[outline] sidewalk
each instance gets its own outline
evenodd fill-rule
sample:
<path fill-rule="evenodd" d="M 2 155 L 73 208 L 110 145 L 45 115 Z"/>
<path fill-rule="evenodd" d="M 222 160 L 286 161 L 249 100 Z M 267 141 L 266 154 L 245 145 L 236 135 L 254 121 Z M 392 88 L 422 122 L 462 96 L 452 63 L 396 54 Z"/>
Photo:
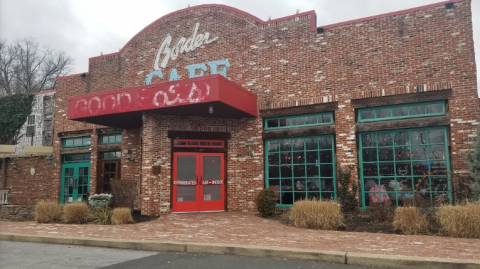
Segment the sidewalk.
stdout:
<path fill-rule="evenodd" d="M 332 231 L 309 230 L 286 226 L 275 220 L 263 219 L 251 213 L 228 212 L 229 213 L 177 214 L 163 215 L 158 220 L 130 225 L 96 225 L 38 224 L 34 222 L 10 222 L 0 221 L 0 234 L 20 234 L 52 237 L 85 238 L 133 240 L 138 242 L 153 241 L 184 243 L 238 245 L 248 247 L 277 248 L 277 247 L 310 251 L 334 251 L 359 254 L 378 254 L 385 255 L 417 257 L 424 260 L 435 258 L 467 260 L 478 260 L 473 262 L 480 266 L 480 239 L 465 239 L 429 236 L 414 236 Z"/>

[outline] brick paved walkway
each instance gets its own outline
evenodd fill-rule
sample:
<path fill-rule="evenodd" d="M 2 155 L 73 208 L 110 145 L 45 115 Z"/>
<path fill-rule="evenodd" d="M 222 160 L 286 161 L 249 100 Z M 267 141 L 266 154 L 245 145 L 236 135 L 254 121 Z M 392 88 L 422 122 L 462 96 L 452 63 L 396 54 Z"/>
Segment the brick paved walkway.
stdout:
<path fill-rule="evenodd" d="M 148 240 L 154 240 L 180 242 L 217 243 L 263 246 L 271 246 L 364 253 L 462 259 L 480 259 L 480 239 L 464 239 L 429 236 L 410 236 L 402 235 L 331 231 L 324 231 L 301 229 L 287 226 L 275 220 L 262 219 L 250 213 L 228 212 L 230 213 L 173 214 L 163 216 L 159 219 L 147 222 L 130 225 L 96 225 L 38 224 L 34 222 L 12 222 L 0 221 L 0 232 L 58 236 Z"/>

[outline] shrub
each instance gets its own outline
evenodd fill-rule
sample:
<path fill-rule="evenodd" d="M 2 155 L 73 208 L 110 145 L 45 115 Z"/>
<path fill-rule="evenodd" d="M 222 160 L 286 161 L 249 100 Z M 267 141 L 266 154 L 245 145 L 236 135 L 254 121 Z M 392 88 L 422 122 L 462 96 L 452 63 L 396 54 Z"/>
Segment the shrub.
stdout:
<path fill-rule="evenodd" d="M 393 220 L 394 216 L 395 208 L 390 206 L 382 205 L 374 205 L 376 206 L 372 206 L 365 210 L 365 214 L 374 222 L 384 222 L 388 221 L 389 222 Z"/>
<path fill-rule="evenodd" d="M 340 226 L 344 225 L 343 220 L 343 216 L 341 212 L 341 205 L 332 201 L 299 201 L 294 203 L 290 213 L 290 217 L 293 223 L 296 227 L 305 228 L 328 230 L 335 230 Z"/>
<path fill-rule="evenodd" d="M 134 223 L 131 212 L 131 208 L 127 208 L 123 207 L 125 208 L 115 208 L 113 211 L 112 219 L 112 223 L 116 225 L 121 224 L 129 224 Z"/>
<path fill-rule="evenodd" d="M 92 222 L 94 223 L 101 224 L 105 225 L 110 223 L 111 215 L 111 213 L 107 206 L 105 207 L 100 210 L 98 210 L 93 213 L 92 213 L 91 217 L 93 220 Z"/>
<path fill-rule="evenodd" d="M 256 203 L 257 209 L 260 215 L 260 216 L 265 218 L 274 216 L 275 212 L 275 209 L 277 201 L 275 191 L 271 188 L 268 188 L 261 190 L 256 199 Z"/>
<path fill-rule="evenodd" d="M 137 182 L 133 180 L 114 180 L 109 183 L 112 189 L 112 193 L 114 197 L 115 206 L 120 207 L 127 207 L 133 209 L 134 207 L 135 199 L 137 195 Z"/>
<path fill-rule="evenodd" d="M 439 207 L 437 211 L 437 217 L 441 227 L 441 229 L 449 235 L 455 237 L 476 238 L 480 238 L 480 203 L 479 202 L 475 203 L 468 203 L 464 205 L 460 205 L 452 206 L 451 205 Z"/>
<path fill-rule="evenodd" d="M 393 225 L 395 230 L 398 230 L 405 234 L 409 235 L 423 233 L 427 232 L 428 226 L 428 222 L 426 216 L 422 214 L 418 207 L 400 207 L 395 210 L 394 217 Z"/>
<path fill-rule="evenodd" d="M 52 201 L 49 201 L 41 200 L 36 204 L 35 209 L 35 220 L 39 223 L 48 223 L 57 222 L 61 221 L 62 217 L 62 206 L 56 202 Z"/>
<path fill-rule="evenodd" d="M 71 203 L 64 206 L 64 222 L 67 223 L 75 223 L 79 224 L 87 222 L 89 210 L 87 204 L 82 202 L 77 202 L 75 203 Z"/>
<path fill-rule="evenodd" d="M 342 213 L 352 213 L 357 212 L 359 207 L 359 203 L 356 197 L 358 188 L 354 183 L 350 190 L 351 176 L 351 172 L 353 169 L 350 165 L 346 170 L 338 166 L 338 175 L 337 180 L 339 184 L 337 192 L 338 199 L 341 206 Z"/>

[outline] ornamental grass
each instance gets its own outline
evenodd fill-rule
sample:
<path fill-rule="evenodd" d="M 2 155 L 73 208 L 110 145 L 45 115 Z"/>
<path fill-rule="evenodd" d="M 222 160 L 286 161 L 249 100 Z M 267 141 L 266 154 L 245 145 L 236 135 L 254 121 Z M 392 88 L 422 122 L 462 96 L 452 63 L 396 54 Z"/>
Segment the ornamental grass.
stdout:
<path fill-rule="evenodd" d="M 335 230 L 344 225 L 343 220 L 343 216 L 341 212 L 341 204 L 331 201 L 299 201 L 294 203 L 289 216 L 291 220 L 296 227 L 303 228 L 327 230 Z"/>
<path fill-rule="evenodd" d="M 441 227 L 442 231 L 443 231 L 450 236 L 454 237 L 473 238 L 480 238 L 480 202 L 475 203 L 468 203 L 461 205 L 451 206 L 451 205 L 439 207 L 437 211 L 437 217 Z"/>
<path fill-rule="evenodd" d="M 428 222 L 426 216 L 421 212 L 419 208 L 415 207 L 400 207 L 395 210 L 393 223 L 394 229 L 400 231 L 405 234 L 410 235 L 423 233 L 427 232 L 428 228 Z"/>
<path fill-rule="evenodd" d="M 47 223 L 60 222 L 62 219 L 62 206 L 56 202 L 52 201 L 51 201 L 42 200 L 38 201 L 35 207 L 35 218 L 36 222 L 41 223 Z"/>
<path fill-rule="evenodd" d="M 71 203 L 64 206 L 64 214 L 63 219 L 65 223 L 79 224 L 86 223 L 88 219 L 89 211 L 88 205 L 86 203 L 80 202 L 74 202 L 76 203 Z"/>
<path fill-rule="evenodd" d="M 119 224 L 129 224 L 134 223 L 134 221 L 132 217 L 131 210 L 130 208 L 125 207 L 123 208 L 115 208 L 113 211 L 113 213 L 111 219 L 112 224 L 118 225 Z"/>

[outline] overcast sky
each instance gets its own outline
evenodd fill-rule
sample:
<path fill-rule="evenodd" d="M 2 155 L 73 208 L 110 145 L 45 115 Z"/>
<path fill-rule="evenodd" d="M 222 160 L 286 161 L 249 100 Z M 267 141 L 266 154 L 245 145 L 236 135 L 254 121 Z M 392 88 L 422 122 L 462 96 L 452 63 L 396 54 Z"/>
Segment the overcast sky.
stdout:
<path fill-rule="evenodd" d="M 48 44 L 55 49 L 62 50 L 74 58 L 75 62 L 73 73 L 88 72 L 88 58 L 104 54 L 116 52 L 126 44 L 131 38 L 145 27 L 160 17 L 176 10 L 199 4 L 217 3 L 231 6 L 247 12 L 263 20 L 267 20 L 269 16 L 273 19 L 294 14 L 298 8 L 301 12 L 313 10 L 317 13 L 317 26 L 325 25 L 429 4 L 442 1 L 437 0 L 263 0 L 218 0 L 212 1 L 196 0 L 50 0 L 0 0 L 0 38 L 10 40 L 27 37 L 36 37 L 41 44 Z M 475 46 L 477 52 L 476 63 L 480 62 L 479 54 L 480 48 L 480 0 L 472 0 L 472 6 Z"/>

